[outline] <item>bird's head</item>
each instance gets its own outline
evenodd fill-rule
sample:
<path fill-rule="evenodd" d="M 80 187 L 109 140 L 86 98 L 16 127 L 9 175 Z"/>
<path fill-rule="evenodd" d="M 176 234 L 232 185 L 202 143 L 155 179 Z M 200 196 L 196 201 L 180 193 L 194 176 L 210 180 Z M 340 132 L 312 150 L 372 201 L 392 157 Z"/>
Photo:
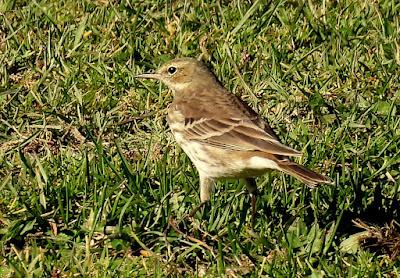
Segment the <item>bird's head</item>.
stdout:
<path fill-rule="evenodd" d="M 208 70 L 204 63 L 193 58 L 179 58 L 170 61 L 164 64 L 153 73 L 140 74 L 135 77 L 140 78 L 144 78 L 155 79 L 161 81 L 171 89 L 176 92 L 182 91 L 190 86 L 192 88 L 197 86 L 201 86 L 202 83 L 207 82 L 210 78 L 215 79 L 214 75 Z"/>

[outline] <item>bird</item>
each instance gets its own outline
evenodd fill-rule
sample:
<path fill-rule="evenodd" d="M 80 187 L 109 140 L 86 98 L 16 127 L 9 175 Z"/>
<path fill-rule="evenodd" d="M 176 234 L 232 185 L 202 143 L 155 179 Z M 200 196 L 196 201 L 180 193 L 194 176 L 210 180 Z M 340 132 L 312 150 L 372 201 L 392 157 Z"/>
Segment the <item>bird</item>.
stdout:
<path fill-rule="evenodd" d="M 154 72 L 139 74 L 136 78 L 152 79 L 160 81 L 173 91 L 174 99 L 168 107 L 167 119 L 170 129 L 178 143 L 194 165 L 199 174 L 200 204 L 194 208 L 189 215 L 193 216 L 197 210 L 209 202 L 214 188 L 215 181 L 226 179 L 243 179 L 251 196 L 252 222 L 254 223 L 257 209 L 256 205 L 258 192 L 255 178 L 264 174 L 270 170 L 277 170 L 295 177 L 308 186 L 315 187 L 319 184 L 332 184 L 331 179 L 308 169 L 290 159 L 292 157 L 300 157 L 302 153 L 281 143 L 270 125 L 248 105 L 237 96 L 226 89 L 204 62 L 190 57 L 172 59 L 165 63 Z"/>

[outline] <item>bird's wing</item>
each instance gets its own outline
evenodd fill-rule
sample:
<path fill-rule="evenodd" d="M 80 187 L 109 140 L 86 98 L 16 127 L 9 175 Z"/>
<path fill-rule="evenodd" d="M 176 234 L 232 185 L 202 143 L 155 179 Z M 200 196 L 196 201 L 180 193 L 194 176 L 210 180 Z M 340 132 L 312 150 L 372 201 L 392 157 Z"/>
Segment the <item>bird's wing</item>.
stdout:
<path fill-rule="evenodd" d="M 242 151 L 262 151 L 277 155 L 292 156 L 301 156 L 300 152 L 282 144 L 278 140 L 275 134 L 269 126 L 268 123 L 263 121 L 258 114 L 238 98 L 234 95 L 227 92 L 215 92 L 215 98 L 207 101 L 204 100 L 210 95 L 202 95 L 198 93 L 190 98 L 176 103 L 176 107 L 184 118 L 185 127 L 183 131 L 187 140 L 192 140 L 204 144 L 226 149 Z"/>
<path fill-rule="evenodd" d="M 276 139 L 250 121 L 236 118 L 221 118 L 219 119 L 202 118 L 186 120 L 189 124 L 185 125 L 184 133 L 187 140 L 192 140 L 204 144 L 226 149 L 241 151 L 260 151 L 267 152 L 272 154 L 290 156 L 300 156 L 301 153 L 293 149 L 282 144 Z"/>

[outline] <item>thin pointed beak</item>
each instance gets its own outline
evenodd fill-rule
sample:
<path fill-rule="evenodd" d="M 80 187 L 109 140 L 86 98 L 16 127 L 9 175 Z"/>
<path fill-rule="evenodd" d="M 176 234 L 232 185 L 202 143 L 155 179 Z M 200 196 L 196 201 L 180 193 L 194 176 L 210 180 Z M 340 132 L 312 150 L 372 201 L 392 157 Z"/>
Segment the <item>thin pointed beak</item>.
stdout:
<path fill-rule="evenodd" d="M 156 73 L 146 73 L 144 74 L 140 74 L 135 76 L 135 78 L 140 78 L 151 79 L 155 79 L 159 80 L 161 79 L 161 75 Z"/>

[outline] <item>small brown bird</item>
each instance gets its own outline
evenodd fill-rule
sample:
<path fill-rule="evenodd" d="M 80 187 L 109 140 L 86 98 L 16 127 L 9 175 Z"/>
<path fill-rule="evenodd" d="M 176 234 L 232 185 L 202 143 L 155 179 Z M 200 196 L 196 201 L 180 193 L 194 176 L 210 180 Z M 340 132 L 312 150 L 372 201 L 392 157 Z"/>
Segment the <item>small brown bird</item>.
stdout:
<path fill-rule="evenodd" d="M 199 173 L 200 183 L 200 205 L 193 210 L 190 215 L 194 214 L 203 204 L 209 201 L 215 180 L 226 178 L 244 178 L 252 198 L 252 210 L 253 222 L 256 211 L 256 202 L 257 188 L 254 177 L 264 174 L 269 169 L 276 169 L 297 178 L 308 186 L 313 187 L 320 183 L 331 183 L 330 179 L 314 172 L 290 160 L 290 156 L 301 156 L 300 152 L 282 144 L 266 121 L 239 98 L 225 89 L 205 64 L 192 58 L 178 58 L 170 61 L 163 65 L 154 73 L 140 74 L 137 78 L 147 78 L 159 80 L 169 87 L 175 94 L 174 100 L 168 109 L 168 121 L 172 132 L 176 140 L 195 166 Z"/>

